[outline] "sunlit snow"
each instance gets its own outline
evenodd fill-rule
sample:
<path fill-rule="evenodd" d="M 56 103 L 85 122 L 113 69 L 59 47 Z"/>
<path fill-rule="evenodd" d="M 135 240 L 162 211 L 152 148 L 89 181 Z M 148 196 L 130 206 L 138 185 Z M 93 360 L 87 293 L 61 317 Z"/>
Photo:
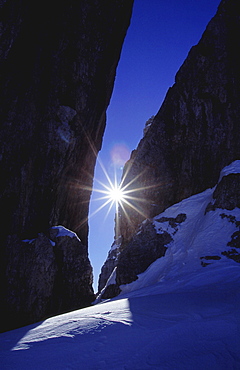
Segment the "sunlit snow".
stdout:
<path fill-rule="evenodd" d="M 80 242 L 80 240 L 76 233 L 72 231 L 61 225 L 57 226 L 53 226 L 52 229 L 56 229 L 58 232 L 56 236 L 58 237 L 67 236 L 71 238 L 77 238 Z"/>

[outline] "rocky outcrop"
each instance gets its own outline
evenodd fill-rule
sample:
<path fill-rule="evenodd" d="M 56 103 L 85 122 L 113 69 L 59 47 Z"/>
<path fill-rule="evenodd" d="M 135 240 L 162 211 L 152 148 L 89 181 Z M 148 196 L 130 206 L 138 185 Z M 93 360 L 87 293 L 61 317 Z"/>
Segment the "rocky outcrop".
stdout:
<path fill-rule="evenodd" d="M 221 181 L 218 185 L 213 194 L 214 201 L 211 205 L 212 209 L 220 208 L 230 210 L 232 210 L 237 207 L 240 208 L 240 174 L 229 174 L 228 176 L 224 176 Z"/>
<path fill-rule="evenodd" d="M 96 156 L 101 146 L 105 123 L 105 114 L 111 95 L 117 66 L 123 41 L 128 27 L 131 14 L 132 0 L 95 1 L 89 0 L 71 1 L 49 3 L 45 1 L 37 3 L 27 0 L 18 3 L 6 0 L 0 2 L 1 11 L 0 110 L 0 166 L 1 180 L 0 187 L 1 231 L 0 236 L 1 306 L 5 312 L 10 312 L 19 318 L 14 325 L 22 322 L 21 318 L 26 317 L 25 323 L 39 320 L 50 312 L 54 314 L 61 310 L 76 308 L 92 300 L 91 273 L 87 253 L 88 226 L 87 222 L 89 202 Z M 74 241 L 64 240 L 69 256 L 62 259 L 61 268 L 76 294 L 69 293 L 69 298 L 61 287 L 63 275 L 60 279 L 58 288 L 51 292 L 51 288 L 57 280 L 55 273 L 59 274 L 59 260 L 47 238 L 49 226 L 63 225 L 77 234 L 81 241 L 81 246 Z M 29 268 L 44 271 L 51 266 L 52 271 L 43 279 L 47 281 L 38 288 L 39 273 L 34 283 L 33 274 L 31 282 L 35 287 L 25 289 L 24 296 L 15 296 L 21 277 L 22 285 L 28 287 L 27 277 Z M 81 258 L 76 256 L 76 261 L 87 264 L 79 269 L 72 267 L 76 274 L 87 274 L 76 279 L 71 274 L 70 260 L 75 265 L 74 258 L 77 249 L 81 249 Z M 58 297 L 60 303 L 56 303 L 56 310 L 44 297 L 51 296 L 57 289 L 62 292 L 62 298 Z M 79 278 L 88 285 L 80 293 L 79 288 Z M 27 319 L 26 314 L 29 310 L 26 306 L 25 301 L 31 308 L 31 318 Z M 35 298 L 41 307 L 34 309 L 32 303 Z M 21 241 L 26 240 L 38 240 L 29 245 Z M 6 324 L 7 315 L 4 319 L 7 328 L 12 327 L 11 320 Z M 80 302 L 79 296 L 85 296 L 84 300 Z M 41 256 L 41 265 L 37 256 Z"/>
<path fill-rule="evenodd" d="M 140 225 L 138 231 L 118 256 L 114 270 L 98 297 L 98 300 L 111 298 L 121 293 L 126 293 L 150 285 L 161 284 L 162 288 L 171 286 L 171 282 L 178 284 L 180 290 L 186 276 L 197 284 L 197 275 L 205 272 L 201 270 L 207 268 L 207 273 L 216 273 L 215 268 L 222 266 L 226 269 L 237 266 L 236 263 L 240 263 L 240 206 L 239 202 L 240 186 L 240 159 L 225 168 L 227 173 L 221 175 L 220 180 L 215 187 L 185 199 L 180 202 L 169 207 L 164 212 L 150 220 L 144 220 Z"/>
<path fill-rule="evenodd" d="M 94 297 L 92 286 L 92 268 L 88 259 L 87 247 L 80 241 L 76 234 L 62 227 L 50 229 L 48 236 L 41 232 L 34 240 L 13 240 L 14 248 L 7 250 L 6 254 L 7 264 L 5 289 L 8 295 L 7 298 L 11 303 L 9 306 L 8 316 L 11 317 L 11 327 L 23 326 L 27 323 L 35 321 L 37 317 L 42 319 L 53 315 L 57 313 L 63 312 L 87 306 L 93 301 Z"/>
<path fill-rule="evenodd" d="M 100 278 L 99 290 L 101 299 L 111 298 L 117 295 L 121 292 L 120 286 L 124 284 L 130 283 L 138 279 L 138 275 L 145 271 L 155 260 L 164 256 L 168 247 L 173 240 L 172 235 L 165 230 L 161 229 L 157 230 L 152 221 L 153 220 L 147 219 L 140 224 L 137 232 L 125 248 L 120 252 L 117 246 L 109 253 L 108 258 L 102 268 Z M 171 228 L 177 232 L 180 224 L 186 220 L 186 214 L 180 214 L 175 217 L 161 217 L 155 220 L 160 224 L 167 222 Z M 111 285 L 107 279 L 114 269 L 114 279 L 111 279 Z M 112 266 L 112 269 L 109 275 L 109 270 Z M 104 280 L 106 285 L 104 288 Z"/>
<path fill-rule="evenodd" d="M 150 220 L 145 220 L 140 226 L 139 230 L 119 256 L 117 267 L 116 281 L 117 285 L 127 284 L 137 279 L 137 275 L 145 271 L 149 267 L 151 263 L 155 261 L 156 259 L 164 256 L 168 245 L 172 240 L 171 236 L 168 232 L 164 231 L 162 233 L 158 234 Z"/>
<path fill-rule="evenodd" d="M 214 211 L 217 209 L 229 210 L 233 210 L 236 208 L 240 208 L 240 173 L 233 173 L 223 177 L 219 183 L 214 191 L 213 196 L 213 200 L 209 203 L 207 207 L 206 212 Z M 240 220 L 236 219 L 235 215 L 230 215 L 223 212 L 220 215 L 222 219 L 226 219 L 230 223 L 235 226 L 236 229 L 231 236 L 231 238 L 227 244 L 227 248 L 221 254 L 233 260 L 236 262 L 240 263 Z M 211 257 L 207 259 L 212 259 Z"/>
<path fill-rule="evenodd" d="M 101 273 L 100 274 L 98 284 L 98 292 L 101 292 L 104 287 L 105 287 L 107 283 L 109 278 L 117 265 L 118 261 L 118 257 L 120 253 L 119 247 L 121 246 L 115 242 L 114 242 L 109 252 L 106 260 L 104 264 L 101 269 Z M 115 285 L 115 280 L 114 283 Z"/>
<path fill-rule="evenodd" d="M 239 9 L 237 0 L 222 0 L 215 17 L 211 20 L 198 44 L 191 49 L 184 63 L 176 75 L 175 84 L 170 88 L 162 105 L 156 116 L 151 119 L 145 130 L 145 135 L 125 166 L 123 175 L 125 190 L 131 190 L 132 200 L 132 206 L 125 204 L 123 210 L 119 209 L 119 217 L 120 233 L 122 240 L 119 251 L 128 248 L 143 219 L 154 217 L 168 207 L 192 195 L 214 186 L 217 182 L 220 170 L 234 160 L 240 158 L 240 132 L 239 128 L 240 116 L 240 74 L 239 70 L 240 58 L 237 47 L 240 37 Z"/>

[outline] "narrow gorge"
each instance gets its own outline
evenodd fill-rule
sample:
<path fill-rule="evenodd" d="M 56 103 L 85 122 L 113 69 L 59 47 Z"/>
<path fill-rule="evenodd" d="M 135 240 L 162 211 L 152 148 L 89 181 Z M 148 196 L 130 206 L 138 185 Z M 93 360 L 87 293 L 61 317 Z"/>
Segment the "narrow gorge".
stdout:
<path fill-rule="evenodd" d="M 89 204 L 97 155 L 101 148 L 106 122 L 106 112 L 112 94 L 117 68 L 126 34 L 131 20 L 133 0 L 83 0 L 58 3 L 51 7 L 44 1 L 38 4 L 23 0 L 18 3 L 2 0 L 0 4 L 1 15 L 0 24 L 1 53 L 0 58 L 0 165 L 1 172 L 0 203 L 2 213 L 0 239 L 0 293 L 2 313 L 1 332 L 36 322 L 55 315 L 91 305 L 95 299 L 92 268 L 88 255 Z M 165 270 L 164 262 L 156 273 L 153 266 L 166 257 L 167 268 L 170 277 L 172 267 L 190 274 L 227 259 L 239 264 L 239 225 L 240 119 L 240 56 L 238 50 L 240 35 L 240 13 L 237 0 L 221 0 L 215 16 L 210 21 L 198 44 L 192 47 L 185 61 L 176 74 L 175 80 L 157 114 L 146 123 L 143 137 L 123 169 L 121 187 L 131 194 L 116 215 L 115 239 L 99 276 L 98 300 L 107 299 L 144 286 L 144 274 L 150 267 L 153 271 L 146 280 L 159 281 Z M 227 229 L 223 247 L 219 236 L 223 227 Z M 191 251 L 193 238 L 200 250 Z M 204 239 L 199 226 L 204 225 Z M 211 236 L 205 231 L 211 229 Z"/>

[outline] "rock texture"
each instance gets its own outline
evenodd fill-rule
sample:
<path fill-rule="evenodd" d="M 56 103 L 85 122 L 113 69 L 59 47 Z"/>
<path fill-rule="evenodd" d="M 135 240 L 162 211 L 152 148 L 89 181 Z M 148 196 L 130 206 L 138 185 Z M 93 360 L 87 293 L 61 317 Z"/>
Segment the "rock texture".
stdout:
<path fill-rule="evenodd" d="M 240 208 L 240 174 L 231 174 L 227 176 L 224 176 L 213 193 L 214 203 L 211 205 L 213 209 L 220 208 L 229 210 L 233 210 L 235 207 Z"/>
<path fill-rule="evenodd" d="M 5 0 L 0 2 L 1 17 L 0 32 L 1 41 L 0 70 L 0 165 L 1 180 L 0 187 L 1 230 L 0 237 L 1 305 L 4 310 L 18 316 L 15 325 L 39 320 L 49 312 L 58 313 L 58 306 L 65 310 L 89 303 L 93 295 L 91 284 L 91 268 L 87 257 L 88 215 L 88 207 L 96 156 L 101 146 L 105 123 L 105 114 L 111 95 L 117 66 L 123 41 L 129 24 L 133 1 L 117 0 L 106 1 L 94 0 L 65 1 L 49 3 L 45 1 L 37 3 L 27 0 L 16 2 Z M 68 240 L 66 247 L 69 251 L 66 270 L 59 279 L 61 285 L 67 274 L 79 295 L 79 279 L 85 280 L 81 295 L 89 297 L 82 303 L 71 293 L 66 307 L 65 303 L 56 304 L 56 309 L 48 309 L 48 301 L 44 302 L 44 297 L 59 292 L 58 301 L 68 301 L 60 294 L 67 295 L 60 286 L 51 292 L 55 271 L 60 271 L 56 265 L 58 258 L 44 235 L 48 235 L 49 227 L 60 224 L 75 232 L 81 240 L 81 246 L 74 243 L 70 248 Z M 23 296 L 15 297 L 15 293 L 20 287 L 17 280 L 28 276 L 28 269 L 46 270 L 52 266 L 52 270 L 47 277 L 32 278 L 31 283 L 34 287 L 22 291 Z M 76 279 L 71 274 L 70 260 L 73 260 L 73 270 L 77 271 L 74 265 L 74 257 L 78 249 L 82 249 L 78 258 L 87 264 L 79 269 L 87 276 Z M 31 317 L 27 318 L 26 301 L 33 302 L 34 296 L 41 304 L 41 308 L 31 305 Z M 46 279 L 45 291 L 44 284 L 38 289 L 38 279 Z M 26 239 L 36 239 L 37 241 L 28 245 L 21 242 Z M 38 259 L 39 255 L 43 261 L 39 266 Z M 8 329 L 13 324 L 5 322 Z M 65 256 L 60 264 L 65 264 Z M 42 237 L 37 239 L 39 232 Z"/>
<path fill-rule="evenodd" d="M 191 49 L 184 63 L 176 75 L 175 84 L 170 88 L 158 113 L 147 124 L 143 138 L 125 166 L 123 176 L 124 180 L 123 187 L 129 185 L 126 190 L 135 189 L 133 193 L 132 207 L 125 205 L 125 211 L 120 210 L 119 221 L 120 227 L 121 243 L 118 248 L 121 257 L 122 251 L 129 246 L 134 235 L 143 219 L 154 217 L 170 206 L 185 198 L 214 186 L 217 182 L 220 170 L 234 160 L 240 158 L 240 132 L 239 128 L 240 116 L 240 56 L 238 49 L 240 34 L 240 12 L 237 0 L 222 0 L 216 14 L 208 25 L 199 43 Z M 107 279 L 106 275 L 108 260 L 103 268 L 99 286 L 102 278 Z M 115 259 L 115 266 L 119 263 Z"/>
<path fill-rule="evenodd" d="M 207 207 L 206 212 L 214 211 L 217 209 L 229 210 L 230 211 L 236 208 L 240 208 L 240 173 L 234 173 L 223 177 L 219 183 L 214 191 L 213 196 L 213 200 Z M 220 214 L 221 218 L 226 220 L 237 228 L 231 236 L 231 240 L 227 244 L 227 248 L 221 254 L 225 256 L 239 263 L 240 263 L 240 220 L 237 220 L 235 216 L 226 214 L 224 212 Z M 215 259 L 208 256 L 204 258 L 210 260 Z M 203 260 L 202 263 L 209 264 L 204 261 Z"/>
<path fill-rule="evenodd" d="M 126 164 L 125 170 L 127 174 L 124 185 L 139 176 L 131 186 L 133 188 L 144 188 L 134 194 L 142 200 L 135 204 L 147 217 L 151 217 L 159 213 L 167 207 L 193 194 L 213 186 L 217 181 L 220 170 L 235 159 L 240 157 L 240 133 L 239 129 L 240 109 L 239 101 L 240 91 L 240 72 L 239 68 L 240 56 L 235 45 L 239 45 L 240 33 L 240 28 L 238 4 L 236 0 L 226 0 L 221 3 L 215 17 L 211 20 L 198 45 L 192 48 L 186 60 L 176 76 L 176 82 L 168 92 L 163 104 L 137 149 L 132 154 L 131 160 Z M 121 233 L 125 243 L 129 240 L 143 216 L 133 210 L 129 209 L 131 224 L 122 213 L 121 218 Z"/>
<path fill-rule="evenodd" d="M 137 279 L 137 275 L 145 271 L 148 266 L 157 259 L 164 256 L 168 245 L 172 240 L 171 235 L 166 232 L 160 233 L 162 234 L 157 234 L 155 229 L 150 220 L 145 220 L 140 226 L 139 230 L 136 235 L 134 235 L 131 241 L 122 252 L 119 257 L 117 270 L 116 281 L 117 285 L 127 284 Z"/>
<path fill-rule="evenodd" d="M 92 269 L 88 259 L 87 247 L 81 243 L 78 237 L 74 233 L 68 232 L 61 235 L 58 230 L 62 228 L 51 229 L 48 236 L 43 233 L 39 234 L 36 239 L 19 241 L 16 239 L 12 241 L 15 247 L 7 250 L 6 255 L 7 260 L 6 281 L 5 290 L 6 288 L 7 298 L 11 303 L 8 309 L 8 315 L 11 319 L 11 327 L 16 327 L 27 323 L 36 321 L 36 317 L 42 319 L 53 315 L 57 312 L 64 312 L 83 307 L 90 304 L 94 298 L 92 287 Z"/>

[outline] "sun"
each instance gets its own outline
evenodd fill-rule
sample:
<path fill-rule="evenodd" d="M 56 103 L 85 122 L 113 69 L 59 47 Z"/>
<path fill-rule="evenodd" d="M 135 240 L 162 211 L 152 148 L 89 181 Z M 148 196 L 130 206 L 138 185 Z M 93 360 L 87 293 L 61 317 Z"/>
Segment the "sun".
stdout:
<path fill-rule="evenodd" d="M 124 190 L 120 187 L 116 185 L 112 186 L 114 187 L 109 188 L 108 194 L 109 198 L 112 201 L 116 204 L 123 202 L 125 199 L 126 194 L 125 194 Z"/>
<path fill-rule="evenodd" d="M 120 181 L 118 181 L 116 171 L 114 174 L 114 179 L 111 179 L 105 168 L 99 159 L 98 159 L 101 167 L 106 178 L 105 182 L 95 179 L 99 187 L 89 188 L 89 190 L 93 190 L 93 194 L 101 194 L 100 198 L 94 196 L 94 201 L 100 201 L 101 205 L 92 212 L 89 216 L 90 218 L 106 207 L 108 208 L 106 211 L 105 217 L 106 219 L 113 207 L 115 210 L 115 220 L 119 219 L 118 218 L 119 212 L 121 208 L 121 210 L 130 222 L 127 209 L 131 209 L 142 215 L 144 218 L 148 218 L 139 207 L 135 205 L 136 201 L 140 202 L 143 200 L 136 194 L 139 192 L 147 188 L 148 187 L 136 187 L 132 186 L 137 179 L 140 175 L 136 177 L 129 182 L 124 184 L 127 173 L 124 175 Z"/>

